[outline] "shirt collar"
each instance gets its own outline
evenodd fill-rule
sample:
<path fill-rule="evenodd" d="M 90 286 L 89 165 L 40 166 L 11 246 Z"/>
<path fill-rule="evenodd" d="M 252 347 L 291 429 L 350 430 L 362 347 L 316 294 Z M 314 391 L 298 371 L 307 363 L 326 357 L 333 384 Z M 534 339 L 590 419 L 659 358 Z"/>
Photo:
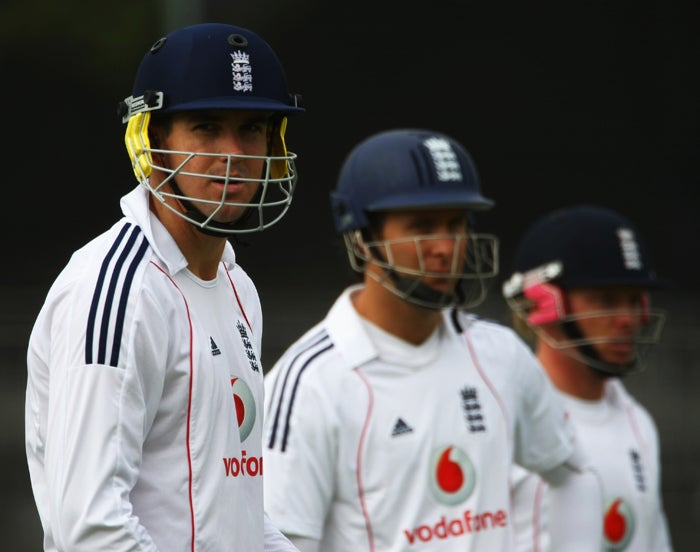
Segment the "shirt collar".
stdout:
<path fill-rule="evenodd" d="M 149 208 L 149 197 L 150 193 L 144 186 L 138 186 L 122 197 L 120 203 L 122 211 L 126 217 L 136 223 L 142 230 L 155 253 L 165 264 L 170 274 L 175 274 L 187 267 L 188 262 L 173 238 L 161 222 Z M 227 240 L 221 261 L 227 265 L 227 269 L 231 270 L 236 260 L 232 244 Z"/>

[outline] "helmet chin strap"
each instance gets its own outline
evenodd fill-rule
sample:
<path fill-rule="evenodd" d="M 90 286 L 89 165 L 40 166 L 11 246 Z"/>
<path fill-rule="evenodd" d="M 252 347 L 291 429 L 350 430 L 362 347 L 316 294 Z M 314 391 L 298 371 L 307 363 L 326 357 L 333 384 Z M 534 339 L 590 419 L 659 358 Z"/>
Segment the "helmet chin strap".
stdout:
<path fill-rule="evenodd" d="M 455 302 L 456 293 L 446 293 L 438 291 L 428 285 L 413 278 L 399 276 L 393 269 L 387 269 L 387 273 L 393 282 L 396 288 L 408 298 L 420 301 L 419 306 L 432 310 L 438 310 Z"/>
<path fill-rule="evenodd" d="M 621 364 L 614 364 L 604 361 L 594 347 L 590 344 L 583 344 L 575 347 L 579 352 L 584 363 L 588 365 L 594 372 L 606 378 L 615 377 L 622 377 L 633 371 L 637 366 L 637 358 L 627 363 Z M 559 323 L 567 337 L 573 341 L 586 339 L 575 320 Z M 590 359 L 594 362 L 586 362 L 586 359 Z"/>
<path fill-rule="evenodd" d="M 447 293 L 439 291 L 415 278 L 400 276 L 395 269 L 390 267 L 388 263 L 381 254 L 376 246 L 371 246 L 371 251 L 373 256 L 382 260 L 387 267 L 383 269 L 387 275 L 392 281 L 396 290 L 410 301 L 419 306 L 431 310 L 438 310 L 447 306 L 454 304 L 456 299 L 460 299 L 461 287 L 457 286 L 459 293 Z"/>
<path fill-rule="evenodd" d="M 192 202 L 184 198 L 186 197 L 177 184 L 174 178 L 171 178 L 170 184 L 174 192 L 179 196 L 178 200 L 184 208 L 187 216 L 200 223 L 204 223 L 208 217 L 202 213 Z M 201 233 L 212 236 L 220 237 L 229 235 L 229 231 L 235 228 L 237 221 L 230 223 L 222 223 L 212 220 L 207 223 L 207 227 L 193 224 Z"/>

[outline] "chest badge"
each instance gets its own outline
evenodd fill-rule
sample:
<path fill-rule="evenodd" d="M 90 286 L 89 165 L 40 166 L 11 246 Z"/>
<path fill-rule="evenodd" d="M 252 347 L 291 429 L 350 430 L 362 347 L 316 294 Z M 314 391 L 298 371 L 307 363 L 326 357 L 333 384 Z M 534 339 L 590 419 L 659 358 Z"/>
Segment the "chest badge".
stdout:
<path fill-rule="evenodd" d="M 466 452 L 456 446 L 451 445 L 436 448 L 432 454 L 430 467 L 429 482 L 431 491 L 436 500 L 442 504 L 453 505 L 463 502 L 468 499 L 474 489 L 476 480 L 475 470 L 472 462 Z"/>
<path fill-rule="evenodd" d="M 238 428 L 240 433 L 240 440 L 242 444 L 250 434 L 253 428 L 256 417 L 256 407 L 254 398 L 250 388 L 244 380 L 236 377 L 231 378 L 232 389 Z"/>
<path fill-rule="evenodd" d="M 605 511 L 604 524 L 604 540 L 606 552 L 618 552 L 626 549 L 632 538 L 635 527 L 634 514 L 630 505 L 623 498 L 616 498 L 609 503 Z"/>

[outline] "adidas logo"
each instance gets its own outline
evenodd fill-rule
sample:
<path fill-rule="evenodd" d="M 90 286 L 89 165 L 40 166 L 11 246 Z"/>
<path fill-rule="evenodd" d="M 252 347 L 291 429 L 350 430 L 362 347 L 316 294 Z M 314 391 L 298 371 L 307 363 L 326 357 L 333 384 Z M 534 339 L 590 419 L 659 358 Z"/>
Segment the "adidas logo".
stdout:
<path fill-rule="evenodd" d="M 398 418 L 395 424 L 391 434 L 392 437 L 404 434 L 413 432 L 413 429 L 409 426 L 406 423 L 402 418 Z"/>
<path fill-rule="evenodd" d="M 211 336 L 210 337 L 210 344 L 212 356 L 216 356 L 221 354 L 221 352 Z"/>

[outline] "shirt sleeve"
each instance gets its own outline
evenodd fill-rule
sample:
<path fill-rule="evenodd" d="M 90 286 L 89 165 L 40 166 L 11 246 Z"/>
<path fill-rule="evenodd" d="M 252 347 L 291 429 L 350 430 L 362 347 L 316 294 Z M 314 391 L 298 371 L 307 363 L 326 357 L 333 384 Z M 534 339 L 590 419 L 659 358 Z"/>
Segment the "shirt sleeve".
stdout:
<path fill-rule="evenodd" d="M 319 540 L 302 537 L 290 536 L 291 540 L 300 552 L 321 552 Z"/>
<path fill-rule="evenodd" d="M 155 544 L 134 513 L 129 498 L 139 474 L 143 442 L 157 410 L 158 397 L 161 393 L 164 358 L 157 353 L 167 348 L 167 325 L 164 321 L 150 320 L 141 324 L 138 312 L 134 317 L 131 335 L 137 336 L 131 343 L 127 337 L 118 363 L 85 363 L 82 334 L 78 323 L 54 318 L 52 325 L 52 342 L 68 348 L 68 352 L 51 357 L 51 383 L 48 400 L 50 405 L 45 462 L 49 508 L 52 512 L 52 534 L 60 549 L 73 550 L 156 550 Z M 152 318 L 156 311 L 152 308 L 146 308 Z"/>
<path fill-rule="evenodd" d="M 552 551 L 566 550 L 568 552 L 596 552 L 603 549 L 603 494 L 600 480 L 596 472 L 589 468 L 581 470 L 571 468 L 569 465 L 564 465 L 542 474 L 543 479 L 549 484 L 550 499 L 549 518 L 549 535 Z"/>
<path fill-rule="evenodd" d="M 274 526 L 266 512 L 264 518 L 264 552 L 299 552 L 299 549 Z M 306 552 L 306 550 L 301 550 L 301 552 Z"/>
<path fill-rule="evenodd" d="M 566 415 L 562 401 L 537 359 L 527 345 L 518 338 L 517 353 L 517 391 L 519 395 L 517 402 L 514 454 L 515 463 L 531 471 L 542 472 L 553 468 L 569 459 L 577 448 L 574 429 Z"/>
<path fill-rule="evenodd" d="M 645 407 L 634 401 L 638 406 L 645 422 L 645 427 L 646 437 L 649 442 L 650 449 L 654 455 L 657 468 L 657 486 L 656 511 L 652 521 L 652 525 L 650 550 L 662 552 L 673 552 L 672 542 L 664 507 L 662 489 L 662 479 L 661 475 L 662 471 L 660 452 L 660 446 L 658 430 L 656 423 L 651 415 Z"/>
<path fill-rule="evenodd" d="M 515 551 L 520 552 L 532 552 L 538 550 L 542 551 L 549 550 L 546 521 L 547 517 L 545 494 L 546 485 L 539 475 L 514 465 L 511 470 L 512 511 L 511 516 L 515 537 Z"/>
<path fill-rule="evenodd" d="M 308 367 L 300 378 L 292 368 L 294 364 L 288 354 L 279 361 L 265 379 L 265 427 L 263 444 L 265 456 L 265 471 L 264 488 L 265 508 L 276 526 L 285 534 L 318 539 L 322 536 L 324 523 L 333 495 L 335 476 L 338 422 L 333 403 L 334 391 L 329 388 L 324 389 L 317 381 L 317 372 Z"/>

